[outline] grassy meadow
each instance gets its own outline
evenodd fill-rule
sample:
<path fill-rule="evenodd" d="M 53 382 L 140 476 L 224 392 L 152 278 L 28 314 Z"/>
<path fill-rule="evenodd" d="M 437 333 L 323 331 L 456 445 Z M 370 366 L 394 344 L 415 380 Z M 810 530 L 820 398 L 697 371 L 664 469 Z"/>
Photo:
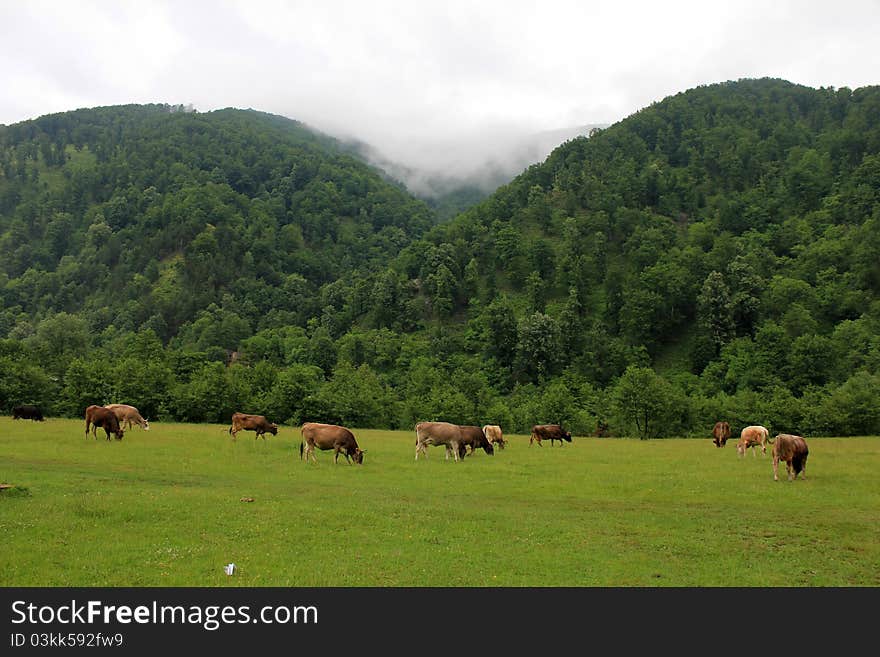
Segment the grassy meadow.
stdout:
<path fill-rule="evenodd" d="M 252 432 L 242 432 L 234 443 L 223 426 L 153 422 L 149 433 L 133 427 L 121 442 L 85 437 L 83 420 L 53 419 L 40 423 L 0 417 L 0 482 L 18 486 L 0 493 L 0 586 L 444 586 L 477 587 L 563 586 L 808 587 L 880 586 L 880 438 L 811 438 L 806 479 L 787 482 L 782 465 L 779 482 L 773 482 L 770 455 L 737 457 L 734 440 L 719 450 L 707 439 L 628 440 L 575 437 L 572 444 L 528 447 L 528 436 L 512 435 L 508 448 L 490 457 L 481 451 L 458 464 L 445 460 L 443 448 L 429 448 L 429 459 L 414 461 L 414 432 L 354 430 L 366 455 L 363 467 L 333 462 L 331 452 L 317 452 L 318 466 L 299 461 L 299 427 L 282 426 L 278 435 L 256 442 Z M 239 568 L 230 578 L 223 569 L 231 561 Z"/>

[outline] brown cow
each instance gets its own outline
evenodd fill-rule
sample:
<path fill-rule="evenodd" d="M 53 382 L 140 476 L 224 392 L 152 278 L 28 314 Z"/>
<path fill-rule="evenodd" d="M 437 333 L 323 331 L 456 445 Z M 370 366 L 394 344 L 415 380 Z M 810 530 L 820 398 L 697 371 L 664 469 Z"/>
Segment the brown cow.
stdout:
<path fill-rule="evenodd" d="M 461 430 L 462 440 L 461 445 L 470 449 L 468 453 L 473 454 L 476 448 L 482 447 L 485 452 L 490 455 L 494 455 L 494 447 L 480 427 L 468 425 L 458 425 Z"/>
<path fill-rule="evenodd" d="M 275 423 L 268 422 L 264 416 L 247 414 L 237 412 L 232 414 L 232 425 L 228 431 L 235 441 L 238 432 L 242 430 L 250 430 L 255 432 L 255 442 L 258 437 L 262 437 L 265 442 L 265 432 L 277 435 L 278 427 Z"/>
<path fill-rule="evenodd" d="M 503 450 L 505 448 L 508 441 L 504 439 L 500 426 L 496 425 L 484 425 L 482 428 L 484 434 L 489 441 Z"/>
<path fill-rule="evenodd" d="M 562 446 L 563 441 L 572 442 L 571 433 L 563 430 L 561 426 L 556 424 L 550 425 L 533 425 L 531 432 L 529 446 L 535 441 L 540 447 L 542 440 L 550 440 L 553 447 L 555 440 L 559 440 Z"/>
<path fill-rule="evenodd" d="M 757 456 L 757 451 L 753 448 L 756 446 L 761 446 L 762 454 L 766 454 L 766 447 L 769 437 L 769 431 L 765 427 L 758 425 L 754 425 L 743 428 L 740 438 L 736 446 L 737 452 L 740 457 L 744 456 L 746 450 L 751 447 L 753 456 Z"/>
<path fill-rule="evenodd" d="M 138 425 L 144 430 L 150 430 L 148 421 L 142 417 L 138 409 L 133 406 L 122 404 L 109 404 L 104 407 L 114 412 L 121 426 L 127 424 L 127 429 L 131 429 L 133 422 Z"/>
<path fill-rule="evenodd" d="M 731 435 L 731 431 L 729 423 L 725 421 L 719 421 L 714 425 L 712 433 L 713 435 L 713 442 L 718 448 L 725 446 L 727 441 Z"/>
<path fill-rule="evenodd" d="M 117 440 L 122 440 L 124 432 L 120 426 L 116 415 L 110 410 L 102 406 L 96 405 L 90 405 L 85 412 L 85 434 L 87 438 L 91 426 L 92 433 L 95 439 L 97 438 L 96 431 L 99 426 L 105 430 L 108 442 L 110 439 L 110 434 L 113 433 Z"/>
<path fill-rule="evenodd" d="M 774 476 L 774 481 L 778 481 L 778 464 L 780 460 L 785 461 L 789 481 L 795 480 L 802 471 L 805 479 L 806 462 L 809 452 L 806 442 L 803 437 L 789 434 L 778 434 L 772 443 L 772 464 Z"/>
<path fill-rule="evenodd" d="M 304 440 L 300 444 L 300 458 L 308 461 L 310 457 L 317 464 L 317 460 L 314 453 L 316 447 L 324 451 L 334 449 L 334 462 L 338 464 L 338 456 L 342 452 L 349 464 L 353 461 L 359 465 L 363 463 L 364 454 L 366 450 L 361 450 L 353 433 L 345 427 L 334 425 L 308 422 L 304 424 L 300 430 Z"/>
<path fill-rule="evenodd" d="M 463 446 L 462 429 L 457 425 L 446 422 L 420 422 L 415 425 L 417 437 L 416 443 L 415 460 L 418 460 L 420 452 L 427 458 L 427 445 L 443 445 L 446 449 L 446 459 L 448 460 L 451 452 L 456 462 L 460 461 L 460 451 Z"/>

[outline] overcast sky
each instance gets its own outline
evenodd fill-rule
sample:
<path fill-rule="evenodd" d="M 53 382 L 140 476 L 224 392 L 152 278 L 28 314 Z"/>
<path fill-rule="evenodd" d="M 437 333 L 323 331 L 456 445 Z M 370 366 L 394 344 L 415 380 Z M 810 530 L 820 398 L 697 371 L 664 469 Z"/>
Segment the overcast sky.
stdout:
<path fill-rule="evenodd" d="M 576 0 L 503 1 L 455 0 L 362 1 L 220 0 L 214 2 L 142 0 L 0 0 L 0 123 L 9 124 L 50 113 L 104 105 L 157 102 L 191 104 L 201 113 L 224 107 L 253 108 L 297 119 L 336 136 L 358 136 L 400 161 L 417 165 L 473 157 L 509 136 L 587 124 L 615 122 L 662 98 L 700 85 L 748 77 L 777 77 L 814 87 L 880 85 L 880 0 L 793 1 L 785 0 L 686 1 Z"/>

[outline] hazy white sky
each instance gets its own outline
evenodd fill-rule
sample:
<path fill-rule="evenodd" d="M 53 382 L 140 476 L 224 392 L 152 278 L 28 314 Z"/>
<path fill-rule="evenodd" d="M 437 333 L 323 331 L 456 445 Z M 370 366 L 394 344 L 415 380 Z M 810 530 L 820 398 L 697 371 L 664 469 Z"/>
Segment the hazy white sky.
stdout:
<path fill-rule="evenodd" d="M 190 104 L 202 112 L 224 107 L 253 108 L 297 119 L 337 136 L 354 135 L 398 159 L 415 163 L 459 148 L 481 149 L 506 136 L 593 123 L 613 123 L 664 97 L 700 85 L 746 77 L 778 77 L 812 87 L 880 85 L 880 0 L 795 1 L 791 0 L 679 1 L 496 0 L 304 1 L 282 0 L 0 0 L 0 123 L 9 124 L 50 113 L 100 105 L 158 102 Z"/>

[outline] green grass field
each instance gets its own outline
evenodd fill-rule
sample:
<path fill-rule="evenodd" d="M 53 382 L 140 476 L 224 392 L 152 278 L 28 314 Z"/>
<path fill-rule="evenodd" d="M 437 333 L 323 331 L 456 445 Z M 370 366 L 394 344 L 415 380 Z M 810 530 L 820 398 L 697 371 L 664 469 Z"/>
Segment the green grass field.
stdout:
<path fill-rule="evenodd" d="M 317 452 L 318 466 L 299 461 L 299 428 L 284 426 L 264 443 L 245 431 L 233 443 L 224 426 L 153 423 L 148 433 L 133 427 L 121 442 L 85 437 L 83 420 L 50 419 L 42 423 L 0 417 L 0 482 L 18 486 L 0 493 L 0 586 L 417 586 L 511 587 L 528 586 L 843 587 L 880 585 L 880 438 L 811 438 L 806 480 L 773 482 L 770 455 L 738 457 L 733 442 L 719 450 L 707 439 L 639 440 L 578 438 L 562 447 L 529 447 L 527 436 L 509 436 L 510 446 L 493 457 L 480 452 L 458 464 L 445 460 L 443 448 L 429 448 L 429 460 L 414 461 L 414 432 L 354 430 L 366 455 L 363 467 L 333 462 L 331 452 Z M 230 578 L 223 569 L 231 561 L 239 568 Z"/>

